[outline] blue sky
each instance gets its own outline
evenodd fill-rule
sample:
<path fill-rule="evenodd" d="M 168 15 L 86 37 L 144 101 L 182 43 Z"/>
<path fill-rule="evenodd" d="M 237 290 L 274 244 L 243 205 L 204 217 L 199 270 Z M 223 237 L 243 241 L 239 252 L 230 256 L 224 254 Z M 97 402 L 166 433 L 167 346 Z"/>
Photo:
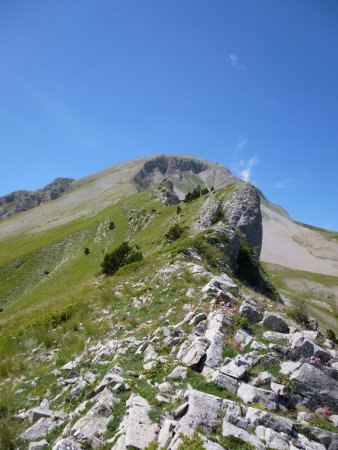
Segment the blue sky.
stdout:
<path fill-rule="evenodd" d="M 295 219 L 319 226 L 338 230 L 338 4 L 335 0 L 99 0 L 25 0 L 0 0 L 0 139 L 1 159 L 0 195 L 19 189 L 35 189 L 60 176 L 80 177 L 102 170 L 119 161 L 160 153 L 180 153 L 199 156 L 223 163 L 236 174 L 255 183 L 271 201 L 281 204 Z"/>

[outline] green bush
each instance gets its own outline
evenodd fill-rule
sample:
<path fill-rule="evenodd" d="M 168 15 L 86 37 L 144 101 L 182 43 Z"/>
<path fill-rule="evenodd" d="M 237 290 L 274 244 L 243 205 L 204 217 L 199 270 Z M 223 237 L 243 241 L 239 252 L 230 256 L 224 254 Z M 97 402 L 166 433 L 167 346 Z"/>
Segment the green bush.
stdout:
<path fill-rule="evenodd" d="M 103 260 L 101 264 L 102 272 L 106 275 L 112 275 L 116 273 L 120 268 L 128 264 L 142 260 L 143 256 L 141 252 L 133 250 L 133 249 L 128 242 L 123 242 L 114 250 L 110 253 L 106 253 Z"/>
<path fill-rule="evenodd" d="M 115 229 L 115 225 L 113 221 L 110 221 L 109 224 L 109 228 L 108 226 L 109 230 L 114 230 Z"/>
<path fill-rule="evenodd" d="M 175 241 L 181 237 L 184 231 L 184 229 L 178 224 L 176 224 L 171 226 L 168 232 L 165 236 L 168 240 L 172 242 Z"/>
<path fill-rule="evenodd" d="M 179 214 L 180 214 L 182 209 L 179 204 L 178 206 L 177 204 L 176 213 Z"/>
<path fill-rule="evenodd" d="M 202 439 L 199 435 L 197 431 L 195 430 L 193 436 L 189 437 L 181 433 L 180 434 L 180 438 L 182 439 L 182 443 L 178 448 L 178 450 L 205 450 L 204 444 Z"/>
<path fill-rule="evenodd" d="M 84 250 L 84 254 L 87 255 L 91 252 L 90 251 L 88 247 L 87 246 Z"/>

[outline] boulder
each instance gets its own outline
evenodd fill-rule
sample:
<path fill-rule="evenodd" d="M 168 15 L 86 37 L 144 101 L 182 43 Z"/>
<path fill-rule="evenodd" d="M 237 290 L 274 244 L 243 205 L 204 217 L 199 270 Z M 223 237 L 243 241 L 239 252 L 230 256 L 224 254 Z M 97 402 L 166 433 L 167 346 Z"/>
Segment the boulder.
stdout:
<path fill-rule="evenodd" d="M 29 446 L 28 450 L 44 450 L 48 448 L 49 444 L 45 439 L 39 441 L 33 442 L 30 443 Z"/>
<path fill-rule="evenodd" d="M 187 368 L 183 366 L 177 366 L 177 367 L 173 369 L 173 370 L 168 376 L 168 378 L 173 379 L 185 379 L 187 375 Z"/>
<path fill-rule="evenodd" d="M 170 444 L 170 450 L 177 450 L 181 444 L 180 433 L 188 436 L 192 436 L 196 427 L 198 427 L 203 430 L 210 433 L 214 427 L 220 425 L 220 416 L 222 408 L 223 399 L 213 395 L 190 389 L 185 393 L 188 403 L 188 411 L 179 422 L 176 428 L 174 437 Z"/>
<path fill-rule="evenodd" d="M 250 383 L 250 384 L 256 387 L 259 387 L 265 384 L 270 384 L 274 379 L 274 377 L 268 372 L 260 372 Z"/>
<path fill-rule="evenodd" d="M 203 337 L 198 337 L 200 338 L 195 339 L 186 352 L 181 361 L 188 367 L 195 368 L 205 360 L 206 356 L 206 351 L 210 344 L 209 340 Z"/>
<path fill-rule="evenodd" d="M 285 321 L 281 316 L 267 312 L 264 313 L 263 322 L 263 326 L 267 329 L 271 331 L 273 331 L 281 333 L 289 333 L 290 329 Z"/>
<path fill-rule="evenodd" d="M 323 363 L 327 363 L 331 358 L 330 352 L 324 349 L 318 345 L 304 338 L 300 338 L 299 340 L 293 342 L 290 353 L 290 359 L 296 361 L 302 358 L 310 359 L 311 358 L 315 358 L 319 360 Z"/>
<path fill-rule="evenodd" d="M 263 314 L 255 307 L 251 304 L 244 301 L 239 309 L 239 314 L 243 317 L 247 319 L 249 323 L 253 324 L 261 321 L 263 317 Z"/>
<path fill-rule="evenodd" d="M 305 363 L 291 373 L 290 378 L 297 382 L 293 391 L 301 396 L 306 398 L 319 405 L 327 405 L 337 410 L 338 408 L 338 381 L 329 376 L 322 370 L 310 364 Z"/>
<path fill-rule="evenodd" d="M 202 288 L 202 292 L 209 294 L 216 295 L 222 292 L 230 291 L 237 292 L 238 292 L 239 288 L 237 284 L 234 283 L 230 277 L 229 277 L 224 273 L 223 273 L 219 276 L 215 276 Z"/>
<path fill-rule="evenodd" d="M 237 380 L 240 380 L 244 378 L 246 371 L 246 367 L 242 365 L 242 366 L 237 365 L 232 359 L 229 363 L 221 367 L 219 370 L 221 373 L 229 376 Z"/>
<path fill-rule="evenodd" d="M 209 340 L 210 344 L 206 352 L 206 358 L 205 365 L 209 367 L 215 367 L 219 365 L 222 360 L 222 350 L 224 335 L 222 329 L 224 319 L 224 315 L 219 312 L 213 312 L 208 315 L 208 326 L 205 333 L 205 337 Z"/>
<path fill-rule="evenodd" d="M 78 443 L 73 440 L 69 438 L 64 438 L 66 439 L 62 439 L 56 442 L 53 447 L 52 450 L 81 450 L 82 448 Z"/>

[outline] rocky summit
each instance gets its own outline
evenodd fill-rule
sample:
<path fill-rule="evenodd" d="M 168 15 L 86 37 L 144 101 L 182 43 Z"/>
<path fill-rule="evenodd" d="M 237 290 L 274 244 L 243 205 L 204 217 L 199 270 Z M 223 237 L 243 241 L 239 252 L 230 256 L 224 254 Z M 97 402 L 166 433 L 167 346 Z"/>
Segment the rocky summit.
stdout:
<path fill-rule="evenodd" d="M 61 450 L 99 449 L 106 450 L 201 450 L 244 450 L 261 449 L 292 450 L 336 450 L 338 446 L 338 358 L 336 333 L 299 303 L 290 303 L 263 267 L 260 259 L 263 235 L 262 194 L 251 184 L 240 181 L 219 165 L 192 158 L 162 156 L 129 163 L 124 173 L 119 167 L 86 180 L 73 182 L 71 190 L 55 200 L 8 219 L 0 227 L 1 314 L 0 319 L 0 449 Z M 95 196 L 105 204 L 101 209 L 93 203 Z M 39 230 L 34 211 L 38 211 L 42 222 Z"/>

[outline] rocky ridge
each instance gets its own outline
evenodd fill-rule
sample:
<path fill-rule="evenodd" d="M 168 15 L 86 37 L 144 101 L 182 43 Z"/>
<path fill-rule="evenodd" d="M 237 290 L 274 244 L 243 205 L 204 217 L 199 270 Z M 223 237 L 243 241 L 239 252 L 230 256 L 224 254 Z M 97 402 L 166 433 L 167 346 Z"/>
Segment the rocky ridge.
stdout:
<path fill-rule="evenodd" d="M 338 445 L 338 434 L 332 431 L 337 424 L 338 402 L 338 356 L 334 343 L 325 338 L 319 330 L 303 330 L 285 318 L 283 307 L 244 287 L 224 273 L 216 276 L 201 263 L 192 262 L 181 256 L 175 262 L 164 266 L 148 279 L 131 281 L 137 289 L 148 286 L 150 294 L 140 294 L 132 300 L 136 311 L 154 302 L 151 288 L 163 290 L 174 277 L 187 270 L 196 282 L 186 295 L 185 315 L 180 318 L 175 314 L 176 302 L 159 319 L 164 325 L 157 326 L 159 320 L 147 321 L 147 330 L 154 330 L 141 335 L 137 329 L 128 331 L 119 326 L 113 326 L 101 341 L 88 342 L 84 351 L 58 369 L 52 370 L 60 392 L 53 398 L 45 397 L 30 408 L 18 413 L 18 420 L 29 419 L 32 423 L 17 439 L 18 448 L 65 450 L 91 448 L 119 450 L 136 449 L 159 449 L 182 450 L 191 448 L 198 443 L 203 448 L 213 450 L 239 448 L 243 449 L 312 450 L 336 449 Z M 100 317 L 112 317 L 109 307 L 97 312 Z M 130 368 L 130 360 L 134 361 L 134 368 Z M 74 403 L 71 410 L 67 405 Z M 49 358 L 47 351 L 43 358 Z"/>
<path fill-rule="evenodd" d="M 8 217 L 16 213 L 28 210 L 47 202 L 54 200 L 61 196 L 74 180 L 70 178 L 57 178 L 43 188 L 36 191 L 18 190 L 0 198 L 0 220 L 6 217 Z"/>

